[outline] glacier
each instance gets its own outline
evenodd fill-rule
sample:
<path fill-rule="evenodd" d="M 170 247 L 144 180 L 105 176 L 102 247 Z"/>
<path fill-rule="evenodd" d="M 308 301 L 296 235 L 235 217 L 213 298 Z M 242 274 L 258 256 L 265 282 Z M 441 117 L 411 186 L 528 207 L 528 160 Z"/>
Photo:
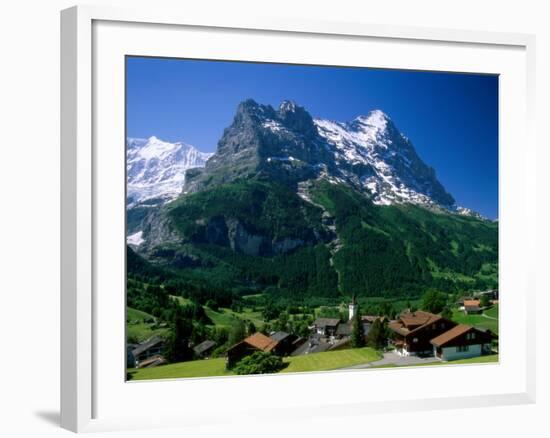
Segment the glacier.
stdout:
<path fill-rule="evenodd" d="M 140 138 L 127 138 L 126 164 L 127 180 L 127 209 L 140 205 L 146 206 L 163 204 L 176 198 L 180 195 L 185 179 L 185 173 L 189 168 L 204 167 L 206 161 L 214 154 L 201 152 L 193 146 L 183 142 L 170 143 L 153 136 L 146 139 Z"/>

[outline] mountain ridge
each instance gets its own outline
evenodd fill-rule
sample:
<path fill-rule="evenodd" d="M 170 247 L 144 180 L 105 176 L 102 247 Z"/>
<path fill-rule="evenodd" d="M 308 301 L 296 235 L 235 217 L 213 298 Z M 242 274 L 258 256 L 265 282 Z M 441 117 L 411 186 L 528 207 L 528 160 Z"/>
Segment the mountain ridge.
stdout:
<path fill-rule="evenodd" d="M 203 161 L 203 166 L 185 169 L 184 179 L 173 181 L 171 198 L 153 198 L 153 208 L 147 203 L 129 207 L 127 216 L 128 244 L 145 263 L 158 267 L 193 288 L 226 291 L 237 294 L 263 292 L 294 297 L 321 296 L 331 300 L 349 293 L 367 296 L 413 296 L 430 287 L 446 291 L 467 290 L 496 286 L 498 271 L 498 226 L 458 206 L 437 179 L 434 170 L 420 159 L 411 143 L 382 111 L 376 110 L 347 122 L 336 122 L 313 118 L 305 109 L 291 101 L 283 101 L 277 109 L 248 99 L 239 105 L 233 121 L 224 131 L 215 153 Z M 149 160 L 152 167 L 165 159 L 168 165 L 178 147 L 152 138 Z"/>
<path fill-rule="evenodd" d="M 435 170 L 423 162 L 416 152 L 412 143 L 395 125 L 389 116 L 380 110 L 374 110 L 347 122 L 338 122 L 312 117 L 306 109 L 287 99 L 281 103 L 278 109 L 248 99 L 240 104 L 232 123 L 224 132 L 216 152 L 205 166 L 190 172 L 183 191 L 190 192 L 201 190 L 205 187 L 230 181 L 242 177 L 260 177 L 280 180 L 289 185 L 295 185 L 306 180 L 323 177 L 336 183 L 345 183 L 371 197 L 374 203 L 384 205 L 407 202 L 464 214 L 471 211 L 459 207 L 437 178 Z"/>
<path fill-rule="evenodd" d="M 324 178 L 335 183 L 346 183 L 370 197 L 375 204 L 386 205 L 408 202 L 430 208 L 441 208 L 454 213 L 482 218 L 480 214 L 470 209 L 457 205 L 452 195 L 448 193 L 438 179 L 435 170 L 419 157 L 412 143 L 396 126 L 390 117 L 378 108 L 347 122 L 342 122 L 312 117 L 306 109 L 290 100 L 283 100 L 277 110 L 269 105 L 262 105 L 250 98 L 239 104 L 232 123 L 225 129 L 215 153 L 204 153 L 183 142 L 169 143 L 152 136 L 148 140 L 128 138 L 128 203 L 130 208 L 151 200 L 156 204 L 162 204 L 176 199 L 179 195 L 199 191 L 206 187 L 248 177 L 272 178 L 297 187 L 298 183 L 311 179 Z M 145 181 L 135 173 L 143 172 L 144 164 L 137 161 L 132 152 L 139 149 L 139 141 L 143 144 L 140 148 L 151 149 L 149 144 L 164 145 L 164 149 L 174 151 L 161 159 L 167 164 L 160 165 L 155 176 L 154 165 L 147 169 L 150 179 Z M 192 156 L 181 162 L 181 148 Z"/>

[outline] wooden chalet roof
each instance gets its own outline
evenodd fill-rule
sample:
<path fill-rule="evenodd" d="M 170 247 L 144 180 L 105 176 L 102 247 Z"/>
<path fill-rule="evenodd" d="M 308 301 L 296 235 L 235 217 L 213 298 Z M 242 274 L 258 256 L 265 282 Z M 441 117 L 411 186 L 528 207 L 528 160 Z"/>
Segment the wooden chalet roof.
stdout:
<path fill-rule="evenodd" d="M 394 321 L 390 321 L 388 324 L 388 328 L 397 333 L 401 335 L 405 336 L 411 331 L 404 327 L 403 325 L 400 321 L 396 320 Z"/>
<path fill-rule="evenodd" d="M 431 343 L 437 347 L 441 347 L 445 345 L 456 338 L 468 332 L 473 331 L 480 333 L 480 335 L 484 335 L 491 336 L 486 333 L 476 329 L 472 325 L 460 324 L 431 340 Z"/>
<path fill-rule="evenodd" d="M 465 309 L 470 310 L 476 310 L 480 309 L 480 300 L 474 299 L 472 300 L 464 300 L 464 305 Z"/>
<path fill-rule="evenodd" d="M 133 356 L 137 356 L 151 348 L 154 347 L 159 344 L 164 342 L 164 341 L 161 337 L 155 336 L 148 340 L 143 343 L 138 345 L 132 352 Z"/>
<path fill-rule="evenodd" d="M 155 366 L 161 365 L 167 362 L 167 360 L 161 355 L 155 355 L 138 363 L 138 368 L 147 368 Z"/>
<path fill-rule="evenodd" d="M 440 316 L 432 313 L 418 310 L 420 311 L 410 312 L 411 311 L 404 312 L 399 316 L 399 320 L 402 322 L 405 327 L 409 327 L 413 326 L 416 327 L 421 326 L 432 323 L 440 319 Z"/>
<path fill-rule="evenodd" d="M 289 337 L 290 335 L 289 333 L 282 331 L 278 331 L 276 332 L 271 334 L 270 337 L 272 339 L 275 341 L 280 342 L 285 339 Z"/>
<path fill-rule="evenodd" d="M 395 332 L 403 336 L 405 336 L 416 331 L 425 326 L 440 320 L 443 317 L 432 313 L 423 311 L 407 312 L 401 313 L 398 320 L 391 321 L 388 323 L 388 327 Z"/>
<path fill-rule="evenodd" d="M 464 324 L 460 324 L 445 332 L 430 341 L 432 344 L 438 347 L 440 347 L 444 345 L 450 341 L 463 334 L 467 332 L 474 327 Z"/>
<path fill-rule="evenodd" d="M 201 354 L 208 350 L 216 345 L 215 341 L 209 340 L 205 340 L 199 344 L 194 347 L 194 351 L 198 354 Z"/>
<path fill-rule="evenodd" d="M 318 327 L 336 327 L 340 322 L 340 320 L 336 318 L 317 318 L 314 322 L 313 324 Z"/>
<path fill-rule="evenodd" d="M 260 332 L 258 332 L 244 339 L 243 342 L 247 344 L 263 351 L 268 352 L 275 348 L 278 343 L 279 342 L 265 335 Z"/>

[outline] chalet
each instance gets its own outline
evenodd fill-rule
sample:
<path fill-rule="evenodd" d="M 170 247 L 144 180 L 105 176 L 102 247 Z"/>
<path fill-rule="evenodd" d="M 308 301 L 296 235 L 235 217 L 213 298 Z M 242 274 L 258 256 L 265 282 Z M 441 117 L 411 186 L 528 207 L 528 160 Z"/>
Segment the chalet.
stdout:
<path fill-rule="evenodd" d="M 214 349 L 216 345 L 215 341 L 209 340 L 205 340 L 199 344 L 194 347 L 193 349 L 196 355 L 202 358 L 208 358 Z"/>
<path fill-rule="evenodd" d="M 461 309 L 459 310 L 464 310 L 464 302 L 467 300 L 471 300 L 475 299 L 471 296 L 462 296 L 457 300 L 456 305 Z"/>
<path fill-rule="evenodd" d="M 493 336 L 489 330 L 483 331 L 475 328 L 469 325 L 459 324 L 431 340 L 435 357 L 445 361 L 475 357 L 490 353 Z"/>
<path fill-rule="evenodd" d="M 274 353 L 281 356 L 285 356 L 290 354 L 297 348 L 296 342 L 298 339 L 297 335 L 287 333 L 283 331 L 278 331 L 270 334 L 270 338 L 277 342 L 276 346 L 273 350 Z"/>
<path fill-rule="evenodd" d="M 319 318 L 314 321 L 313 326 L 314 331 L 318 334 L 325 336 L 332 336 L 336 334 L 337 328 L 340 323 L 340 320 L 336 318 Z"/>
<path fill-rule="evenodd" d="M 478 299 L 472 299 L 468 300 L 464 300 L 463 309 L 466 314 L 477 314 L 481 313 L 482 309 L 480 305 L 480 300 Z"/>
<path fill-rule="evenodd" d="M 148 358 L 138 363 L 137 368 L 149 368 L 153 367 L 167 363 L 167 361 L 163 356 L 159 355 L 155 355 L 153 356 Z"/>
<path fill-rule="evenodd" d="M 350 321 L 345 323 L 340 323 L 337 327 L 335 334 L 335 337 L 338 339 L 348 338 L 351 336 L 353 329 L 353 323 L 354 322 Z M 362 323 L 363 325 L 363 329 L 365 336 L 367 336 L 372 324 L 366 322 L 363 319 Z"/>
<path fill-rule="evenodd" d="M 388 327 L 392 333 L 393 337 L 392 342 L 396 349 L 396 353 L 403 356 L 416 355 L 431 355 L 433 352 L 433 346 L 430 341 L 458 324 L 438 315 L 423 311 L 417 311 L 413 312 L 407 311 L 400 314 L 398 319 L 388 323 Z"/>
<path fill-rule="evenodd" d="M 278 342 L 270 337 L 258 332 L 257 332 L 229 348 L 227 352 L 227 367 L 231 368 L 243 358 L 257 351 L 272 352 L 278 346 Z"/>
<path fill-rule="evenodd" d="M 154 356 L 160 356 L 164 353 L 165 345 L 164 339 L 157 336 L 155 336 L 140 344 L 135 348 L 131 352 L 135 360 L 136 367 L 138 367 L 141 362 Z"/>

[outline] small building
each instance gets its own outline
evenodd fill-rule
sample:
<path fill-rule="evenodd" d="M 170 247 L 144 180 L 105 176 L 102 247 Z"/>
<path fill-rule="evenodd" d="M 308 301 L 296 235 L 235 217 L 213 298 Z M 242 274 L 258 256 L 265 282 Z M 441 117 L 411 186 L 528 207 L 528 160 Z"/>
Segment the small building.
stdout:
<path fill-rule="evenodd" d="M 340 320 L 336 318 L 317 318 L 313 323 L 313 330 L 318 334 L 325 336 L 333 336 L 336 334 L 337 328 L 340 323 Z"/>
<path fill-rule="evenodd" d="M 430 341 L 436 337 L 457 325 L 456 323 L 438 315 L 423 311 L 417 311 L 413 312 L 408 311 L 400 313 L 398 320 L 388 322 L 388 327 L 392 333 L 393 337 L 392 342 L 395 347 L 396 353 L 403 356 L 418 355 L 429 355 L 433 354 L 433 346 Z"/>
<path fill-rule="evenodd" d="M 140 344 L 132 350 L 131 354 L 134 356 L 136 367 L 138 367 L 141 362 L 154 356 L 163 356 L 165 348 L 165 343 L 164 339 L 158 336 L 155 336 Z"/>
<path fill-rule="evenodd" d="M 431 340 L 435 357 L 445 361 L 470 358 L 479 356 L 491 353 L 493 336 L 489 330 L 485 331 L 480 330 L 472 326 L 464 324 L 459 324 Z"/>
<path fill-rule="evenodd" d="M 257 332 L 229 348 L 227 352 L 227 367 L 231 368 L 243 358 L 257 351 L 272 352 L 277 346 L 279 343 L 270 337 L 258 332 Z"/>
<path fill-rule="evenodd" d="M 210 356 L 216 345 L 215 341 L 209 340 L 205 340 L 193 348 L 194 351 L 197 356 L 203 358 L 207 358 Z"/>
<path fill-rule="evenodd" d="M 482 310 L 480 304 L 480 300 L 478 299 L 472 299 L 468 300 L 464 300 L 463 309 L 466 314 L 477 314 L 481 313 Z"/>
<path fill-rule="evenodd" d="M 338 339 L 348 338 L 351 336 L 353 329 L 353 321 L 348 322 L 339 324 L 336 331 L 335 336 Z M 366 322 L 363 319 L 362 324 L 365 337 L 367 336 L 371 328 L 371 324 Z"/>
<path fill-rule="evenodd" d="M 137 367 L 140 368 L 149 368 L 153 367 L 167 363 L 167 361 L 163 356 L 159 355 L 155 355 L 153 356 L 148 358 L 142 361 L 140 361 Z"/>
<path fill-rule="evenodd" d="M 298 336 L 282 331 L 278 331 L 270 334 L 270 338 L 277 342 L 277 346 L 273 350 L 274 353 L 281 356 L 285 356 L 290 354 L 297 347 L 294 343 L 298 340 Z"/>

